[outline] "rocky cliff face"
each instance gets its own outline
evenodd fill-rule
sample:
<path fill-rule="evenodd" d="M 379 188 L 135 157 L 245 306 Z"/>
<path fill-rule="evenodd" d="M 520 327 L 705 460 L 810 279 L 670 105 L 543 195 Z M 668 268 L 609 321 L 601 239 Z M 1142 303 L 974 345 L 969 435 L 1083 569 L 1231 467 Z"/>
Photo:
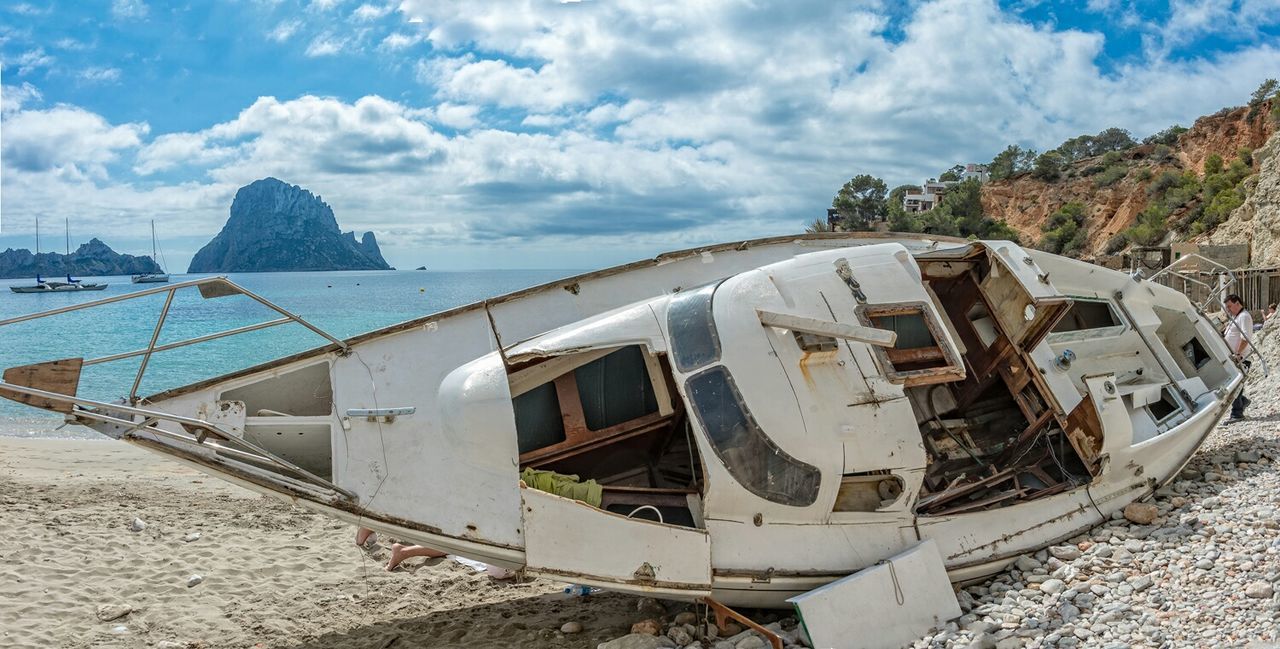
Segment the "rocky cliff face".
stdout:
<path fill-rule="evenodd" d="M 1154 145 L 1144 145 L 1122 152 L 1123 161 L 1128 169 L 1123 179 L 1105 186 L 1099 186 L 1100 174 L 1085 174 L 1086 170 L 1100 164 L 1100 156 L 1077 161 L 1060 180 L 1049 182 L 1034 178 L 1028 173 L 988 183 L 982 188 L 982 201 L 985 214 L 1004 220 L 1021 234 L 1025 243 L 1038 242 L 1042 235 L 1041 226 L 1049 216 L 1067 203 L 1078 202 L 1086 206 L 1085 227 L 1089 234 L 1089 242 L 1084 257 L 1100 254 L 1108 240 L 1133 224 L 1136 217 L 1147 206 L 1149 182 L 1165 171 L 1203 175 L 1205 160 L 1214 153 L 1227 161 L 1234 159 L 1241 148 L 1256 149 L 1264 145 L 1276 130 L 1276 123 L 1267 117 L 1268 104 L 1251 120 L 1245 107 L 1226 110 L 1198 119 L 1190 129 L 1180 135 L 1175 146 L 1165 148 Z M 1170 221 L 1176 221 L 1181 212 L 1170 214 Z"/>
<path fill-rule="evenodd" d="M 45 277 L 54 278 L 65 275 L 86 276 L 128 275 L 163 271 L 151 258 L 117 253 L 96 237 L 81 245 L 69 255 L 50 253 L 33 254 L 28 249 L 8 249 L 0 253 L 0 278 L 34 278 L 38 271 Z"/>
<path fill-rule="evenodd" d="M 355 270 L 391 270 L 382 256 L 372 232 L 368 232 L 357 242 L 354 232 L 343 234 L 330 207 L 309 191 L 273 178 L 264 178 L 241 188 L 234 198 L 227 223 L 216 237 L 196 253 L 187 272 L 247 272 Z"/>
<path fill-rule="evenodd" d="M 1259 169 L 1255 176 L 1245 181 L 1247 196 L 1244 203 L 1232 212 L 1231 216 L 1206 238 L 1209 242 L 1222 244 L 1248 242 L 1251 246 L 1251 265 L 1256 267 L 1280 265 L 1280 133 L 1271 136 L 1266 145 L 1254 152 L 1254 160 Z"/>

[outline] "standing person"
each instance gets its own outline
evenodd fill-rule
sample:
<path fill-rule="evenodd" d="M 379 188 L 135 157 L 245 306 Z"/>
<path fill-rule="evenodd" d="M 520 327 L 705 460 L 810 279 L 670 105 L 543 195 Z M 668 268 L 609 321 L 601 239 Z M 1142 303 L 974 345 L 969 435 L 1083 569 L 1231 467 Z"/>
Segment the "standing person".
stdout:
<path fill-rule="evenodd" d="M 1253 321 L 1240 296 L 1236 294 L 1231 294 L 1226 297 L 1224 304 L 1230 318 L 1223 332 L 1225 341 L 1233 357 L 1242 364 L 1246 371 L 1251 366 L 1251 362 L 1243 359 L 1252 351 L 1251 338 L 1253 331 Z M 1244 412 L 1250 403 L 1242 390 L 1232 403 L 1229 422 L 1241 421 L 1245 418 Z"/>

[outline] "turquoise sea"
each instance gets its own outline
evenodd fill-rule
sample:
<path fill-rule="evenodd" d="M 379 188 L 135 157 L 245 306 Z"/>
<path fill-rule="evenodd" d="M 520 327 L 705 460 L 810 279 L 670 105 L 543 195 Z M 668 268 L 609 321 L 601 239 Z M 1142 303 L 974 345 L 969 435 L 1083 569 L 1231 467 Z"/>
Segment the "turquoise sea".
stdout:
<path fill-rule="evenodd" d="M 498 270 L 490 271 L 352 271 L 304 273 L 255 273 L 227 274 L 229 279 L 340 338 L 572 275 L 581 271 L 563 270 Z M 62 358 L 81 357 L 87 359 L 146 348 L 165 298 L 163 293 L 89 309 L 0 327 L 0 368 Z M 292 323 L 157 353 L 151 359 L 139 393 L 145 395 L 325 344 L 324 340 L 301 326 Z M 243 295 L 203 300 L 196 288 L 178 290 L 158 341 L 158 345 L 278 318 L 275 312 Z M 0 280 L 0 320 L 156 287 L 162 284 L 131 284 L 129 277 L 98 277 L 85 280 L 109 284 L 106 290 L 74 293 L 17 294 L 7 289 L 9 285 L 30 284 L 32 279 Z M 98 436 L 90 430 L 74 426 L 54 432 L 61 420 L 49 413 L 0 399 L 0 436 Z M 85 367 L 78 393 L 83 397 L 112 401 L 127 394 L 141 359 L 137 357 Z M 172 284 L 208 275 L 172 275 Z"/>

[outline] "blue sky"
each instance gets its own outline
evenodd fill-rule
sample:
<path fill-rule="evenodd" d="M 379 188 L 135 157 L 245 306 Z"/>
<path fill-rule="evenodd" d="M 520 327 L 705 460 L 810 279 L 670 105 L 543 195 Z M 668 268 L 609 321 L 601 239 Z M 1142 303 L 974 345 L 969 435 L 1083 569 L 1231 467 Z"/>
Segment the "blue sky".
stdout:
<path fill-rule="evenodd" d="M 1133 2 L 1098 0 L 1071 3 L 940 0 L 929 2 L 439 2 L 432 0 L 231 0 L 166 4 L 147 0 L 0 2 L 0 62 L 3 72 L 0 247 L 31 247 L 34 220 L 71 218 L 75 239 L 97 236 L 121 251 L 146 251 L 149 220 L 155 219 L 169 260 L 177 271 L 223 225 L 235 188 L 270 175 L 310 189 L 331 204 L 344 229 L 374 230 L 394 266 L 443 268 L 599 267 L 701 243 L 794 232 L 823 212 L 840 183 L 858 173 L 874 173 L 893 185 L 932 176 L 955 163 L 988 160 L 1009 142 L 1043 150 L 1076 135 L 1118 125 L 1140 136 L 1244 101 L 1263 78 L 1280 76 L 1280 0 Z"/>

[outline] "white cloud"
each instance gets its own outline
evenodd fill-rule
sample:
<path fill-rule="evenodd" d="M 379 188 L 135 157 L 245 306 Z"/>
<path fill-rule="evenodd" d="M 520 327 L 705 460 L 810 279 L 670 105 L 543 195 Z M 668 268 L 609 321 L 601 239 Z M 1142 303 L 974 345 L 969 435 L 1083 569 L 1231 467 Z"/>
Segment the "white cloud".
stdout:
<path fill-rule="evenodd" d="M 421 37 L 417 35 L 407 34 L 397 32 L 387 35 L 381 42 L 379 46 L 382 49 L 393 52 L 402 51 L 422 41 Z"/>
<path fill-rule="evenodd" d="M 106 165 L 119 159 L 121 153 L 138 147 L 149 130 L 145 123 L 111 124 L 98 115 L 73 106 L 56 106 L 46 110 L 18 110 L 6 113 L 3 152 L 6 170 L 31 174 L 51 174 L 77 180 L 90 179 L 107 180 Z"/>
<path fill-rule="evenodd" d="M 48 13 L 52 10 L 52 6 L 38 7 L 30 3 L 24 2 L 20 2 L 9 7 L 9 11 L 19 15 L 28 16 L 36 16 Z"/>
<path fill-rule="evenodd" d="M 68 158 L 37 144 L 27 167 L 6 170 L 6 207 L 20 213 L 76 209 L 108 223 L 107 208 L 81 205 L 84 182 L 99 188 L 86 193 L 130 214 L 148 209 L 177 214 L 194 199 L 208 223 L 192 221 L 189 232 L 213 234 L 221 224 L 231 191 L 268 174 L 321 193 L 332 203 L 342 226 L 396 234 L 389 246 L 488 249 L 620 249 L 625 256 L 719 239 L 789 232 L 820 213 L 839 184 L 857 172 L 883 176 L 891 185 L 935 175 L 956 162 L 984 161 L 1011 142 L 1044 150 L 1072 136 L 1118 125 L 1140 136 L 1244 100 L 1261 79 L 1280 69 L 1280 49 L 1268 42 L 1195 57 L 1165 58 L 1157 47 L 1123 64 L 1102 69 L 1103 35 L 1024 22 L 989 0 L 941 0 L 910 5 L 890 28 L 879 4 L 780 3 L 757 5 L 724 0 L 676 4 L 621 0 L 611 3 L 452 3 L 405 0 L 403 12 L 421 25 L 380 33 L 382 52 L 401 52 L 424 40 L 414 72 L 430 94 L 424 104 L 372 96 L 349 102 L 327 97 L 259 98 L 234 119 L 190 132 L 106 138 L 118 126 L 88 120 L 77 130 L 107 141 Z M 333 55 L 379 41 L 348 24 L 317 36 L 307 49 L 310 56 Z M 12 113 L 34 119 L 35 88 L 18 100 L 6 86 L 6 129 Z M 119 178 L 103 178 L 107 168 L 130 168 L 158 189 L 141 191 Z M 1213 18 L 1190 13 L 1177 20 L 1182 34 L 1212 28 Z M 160 178 L 199 178 L 187 186 L 198 199 L 183 198 Z M 1127 3 L 1094 3 L 1110 15 L 1130 11 Z M 283 39 L 298 39 L 301 21 Z"/>
<path fill-rule="evenodd" d="M 298 20 L 285 20 L 276 25 L 267 35 L 269 39 L 278 42 L 284 42 L 289 40 L 302 26 L 302 22 Z"/>
<path fill-rule="evenodd" d="M 24 76 L 41 68 L 51 67 L 55 61 L 53 57 L 45 53 L 42 47 L 27 51 L 18 56 L 17 61 L 19 75 Z"/>
<path fill-rule="evenodd" d="M 121 77 L 121 69 L 113 67 L 90 67 L 78 72 L 76 76 L 83 81 L 93 83 L 114 83 L 119 81 Z"/>
<path fill-rule="evenodd" d="M 3 100 L 0 104 L 0 113 L 6 114 L 20 110 L 23 106 L 31 102 L 37 102 L 42 99 L 42 95 L 36 87 L 27 82 L 23 82 L 20 86 L 4 86 L 2 90 Z"/>
<path fill-rule="evenodd" d="M 343 3 L 343 0 L 311 0 L 310 7 L 313 9 L 321 11 L 327 11 Z"/>
<path fill-rule="evenodd" d="M 343 51 L 350 42 L 347 38 L 337 36 L 331 33 L 327 32 L 315 37 L 308 46 L 305 52 L 306 56 L 311 57 L 318 57 L 335 55 Z"/>
<path fill-rule="evenodd" d="M 118 19 L 141 19 L 146 17 L 149 12 L 149 8 L 143 0 L 113 0 L 111 9 L 114 16 Z"/>
<path fill-rule="evenodd" d="M 352 18 L 361 22 L 368 22 L 376 20 L 389 14 L 393 8 L 387 5 L 362 4 L 353 11 Z"/>

